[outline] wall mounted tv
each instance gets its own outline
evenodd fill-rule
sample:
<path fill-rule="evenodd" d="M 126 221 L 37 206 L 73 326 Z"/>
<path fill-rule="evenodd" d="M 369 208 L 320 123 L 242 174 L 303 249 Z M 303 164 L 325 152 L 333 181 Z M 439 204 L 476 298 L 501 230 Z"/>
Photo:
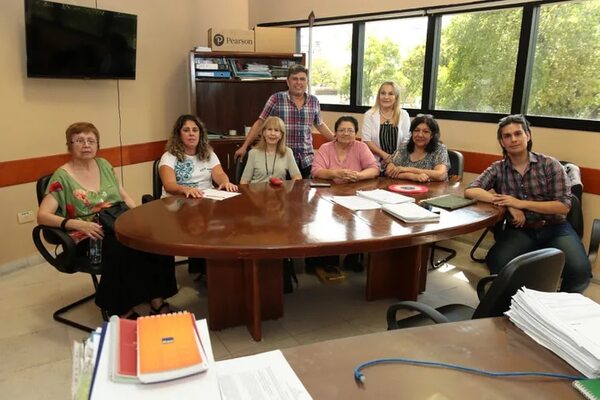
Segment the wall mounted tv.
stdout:
<path fill-rule="evenodd" d="M 136 50 L 137 16 L 128 14 L 39 0 L 25 0 L 25 12 L 27 71 L 27 77 L 62 78 L 121 79 L 135 79 L 136 67 Z"/>

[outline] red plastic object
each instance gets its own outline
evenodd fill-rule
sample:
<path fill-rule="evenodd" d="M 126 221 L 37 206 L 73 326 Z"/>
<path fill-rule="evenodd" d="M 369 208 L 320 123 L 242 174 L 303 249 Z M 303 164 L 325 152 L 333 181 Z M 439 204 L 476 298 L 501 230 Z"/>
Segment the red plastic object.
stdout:
<path fill-rule="evenodd" d="M 269 181 L 272 185 L 279 186 L 283 184 L 283 180 L 277 177 L 271 177 L 269 180 Z"/>
<path fill-rule="evenodd" d="M 400 193 L 404 193 L 419 194 L 428 192 L 428 187 L 420 185 L 395 184 L 388 186 L 388 188 L 391 191 Z"/>

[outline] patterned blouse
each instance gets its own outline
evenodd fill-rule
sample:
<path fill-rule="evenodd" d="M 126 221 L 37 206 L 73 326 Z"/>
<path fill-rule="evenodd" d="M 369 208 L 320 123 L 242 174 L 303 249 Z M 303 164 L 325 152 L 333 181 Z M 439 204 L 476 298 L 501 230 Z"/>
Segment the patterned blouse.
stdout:
<path fill-rule="evenodd" d="M 392 163 L 397 166 L 418 168 L 421 169 L 433 170 L 438 165 L 445 165 L 448 171 L 450 170 L 450 165 L 447 148 L 444 144 L 439 143 L 436 149 L 432 153 L 427 153 L 424 158 L 414 162 L 410 160 L 410 154 L 407 149 L 407 144 L 402 144 L 393 154 L 391 160 Z"/>

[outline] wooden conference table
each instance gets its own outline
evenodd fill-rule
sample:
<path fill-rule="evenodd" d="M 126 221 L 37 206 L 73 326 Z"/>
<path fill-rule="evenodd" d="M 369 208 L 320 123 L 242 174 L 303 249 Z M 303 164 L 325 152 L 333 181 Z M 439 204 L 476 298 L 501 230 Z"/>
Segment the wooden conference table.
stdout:
<path fill-rule="evenodd" d="M 333 185 L 329 188 L 311 188 L 309 180 L 287 181 L 280 187 L 263 184 L 241 185 L 241 195 L 222 201 L 173 197 L 150 202 L 126 212 L 117 220 L 115 229 L 119 241 L 130 247 L 159 254 L 207 258 L 209 327 L 216 330 L 245 324 L 256 341 L 261 339 L 261 320 L 276 319 L 283 315 L 282 259 L 288 257 L 303 257 L 368 252 L 366 299 L 371 300 L 391 297 L 403 300 L 414 300 L 425 287 L 427 244 L 453 237 L 492 225 L 502 216 L 500 210 L 488 204 L 480 203 L 450 212 L 442 211 L 439 223 L 417 224 L 404 224 L 381 210 L 352 211 L 331 201 L 333 195 L 354 195 L 356 191 L 383 188 L 402 181 L 380 178 L 351 184 Z M 417 200 L 449 193 L 462 194 L 463 186 L 459 183 L 436 183 L 428 183 L 429 192 L 414 196 Z"/>
<path fill-rule="evenodd" d="M 539 377 L 493 378 L 443 368 L 427 367 L 404 364 L 382 364 L 362 369 L 366 380 L 364 388 L 356 384 L 353 375 L 354 368 L 359 364 L 372 359 L 402 357 L 430 361 L 451 363 L 473 368 L 502 372 L 518 371 L 559 373 L 573 375 L 581 375 L 552 352 L 537 344 L 505 317 L 474 320 L 383 332 L 316 343 L 282 350 L 285 357 L 314 399 L 475 399 L 582 399 L 581 395 L 572 387 L 570 381 Z"/>

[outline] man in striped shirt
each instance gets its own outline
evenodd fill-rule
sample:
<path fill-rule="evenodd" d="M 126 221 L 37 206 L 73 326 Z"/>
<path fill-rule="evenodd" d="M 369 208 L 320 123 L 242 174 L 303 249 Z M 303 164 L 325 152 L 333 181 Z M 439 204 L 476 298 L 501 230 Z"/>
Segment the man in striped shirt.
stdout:
<path fill-rule="evenodd" d="M 572 292 L 583 292 L 590 282 L 591 276 L 591 266 L 580 239 L 566 219 L 571 206 L 571 184 L 560 162 L 551 157 L 531 151 L 532 143 L 530 125 L 523 115 L 510 115 L 500 120 L 497 133 L 497 139 L 503 149 L 504 159 L 493 163 L 465 190 L 465 196 L 506 208 L 506 223 L 504 227 L 495 229 L 494 235 L 496 242 L 486 255 L 486 262 L 491 273 L 497 273 L 512 259 L 522 254 L 538 249 L 551 247 L 559 249 L 565 253 L 565 265 L 562 276 L 561 291 Z"/>
<path fill-rule="evenodd" d="M 249 147 L 255 140 L 261 129 L 265 119 L 270 116 L 277 116 L 284 121 L 286 128 L 287 145 L 291 148 L 303 178 L 309 178 L 314 155 L 312 137 L 312 125 L 316 126 L 317 130 L 328 140 L 334 140 L 333 134 L 321 118 L 320 105 L 318 99 L 313 95 L 306 93 L 308 82 L 308 71 L 303 65 L 294 65 L 289 68 L 287 80 L 288 90 L 273 94 L 266 103 L 262 112 L 253 125 L 243 145 L 235 152 L 235 158 L 243 157 Z"/>

